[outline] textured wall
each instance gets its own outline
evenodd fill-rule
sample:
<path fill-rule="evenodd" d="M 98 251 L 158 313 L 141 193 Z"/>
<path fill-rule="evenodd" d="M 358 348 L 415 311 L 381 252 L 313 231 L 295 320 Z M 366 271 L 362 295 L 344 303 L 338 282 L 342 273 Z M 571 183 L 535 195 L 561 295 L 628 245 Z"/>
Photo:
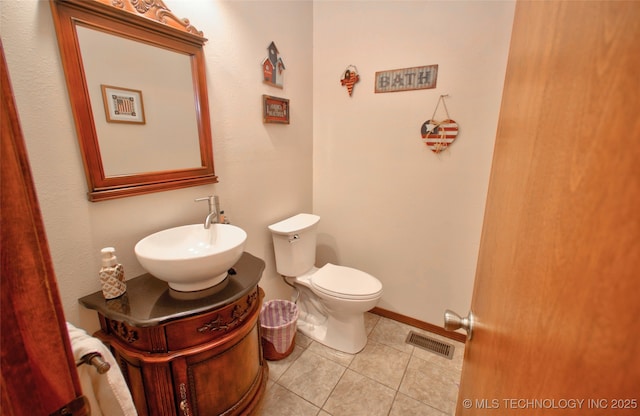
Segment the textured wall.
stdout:
<path fill-rule="evenodd" d="M 320 224 L 321 262 L 334 261 L 367 271 L 382 280 L 385 292 L 378 306 L 441 326 L 444 309 L 452 308 L 465 315 L 470 305 L 487 188 L 515 3 L 490 1 L 314 2 L 314 211 L 323 218 Z M 436 89 L 374 94 L 374 76 L 377 71 L 432 65 L 440 65 Z M 420 126 L 433 115 L 440 94 L 450 94 L 446 102 L 450 115 L 460 126 L 460 136 L 447 151 L 436 156 L 421 141 Z M 350 98 L 339 82 L 341 74 L 350 63 L 358 68 L 361 79 Z M 444 119 L 441 105 L 436 119 Z"/>
<path fill-rule="evenodd" d="M 235 2 L 192 0 L 188 1 L 170 0 L 164 1 L 179 17 L 187 17 L 209 40 L 205 48 L 216 174 L 221 178 L 218 184 L 95 203 L 87 202 L 85 179 L 48 1 L 1 1 L 2 38 L 52 255 L 67 320 L 88 330 L 97 329 L 96 314 L 78 306 L 77 299 L 100 288 L 97 273 L 100 266 L 99 248 L 114 245 L 129 278 L 144 272 L 134 256 L 133 247 L 141 237 L 167 227 L 203 221 L 207 206 L 192 201 L 197 197 L 216 193 L 231 222 L 244 228 L 248 234 L 246 250 L 266 261 L 267 267 L 261 283 L 268 298 L 289 296 L 289 289 L 275 272 L 271 239 L 267 225 L 293 213 L 311 209 L 312 170 L 312 102 L 311 93 L 312 71 L 312 4 L 307 2 Z M 261 62 L 267 55 L 267 47 L 271 41 L 275 41 L 287 66 L 287 75 L 283 89 L 269 87 L 261 81 Z M 287 126 L 262 124 L 262 93 L 290 98 L 292 105 L 291 124 Z"/>
<path fill-rule="evenodd" d="M 471 1 L 446 2 L 428 1 L 261 1 L 165 0 L 176 15 L 187 18 L 209 38 L 205 50 L 218 184 L 97 203 L 87 202 L 84 175 L 48 1 L 1 1 L 3 42 L 68 321 L 91 330 L 97 326 L 96 315 L 77 306 L 77 298 L 98 289 L 99 248 L 114 244 L 129 276 L 142 273 L 132 248 L 141 237 L 162 228 L 200 221 L 207 208 L 193 202 L 193 198 L 216 193 L 231 221 L 248 231 L 247 251 L 266 260 L 267 267 L 261 283 L 269 298 L 288 296 L 289 291 L 275 271 L 271 239 L 266 225 L 298 212 L 313 211 L 321 216 L 319 262 L 334 261 L 370 272 L 383 282 L 386 293 L 378 306 L 440 325 L 444 307 L 466 313 L 471 297 L 488 178 L 513 15 L 513 2 Z M 373 94 L 374 72 L 439 63 L 438 89 L 381 94 Z M 420 142 L 420 125 L 431 117 L 439 94 L 449 94 L 448 109 L 461 128 L 459 140 L 446 152 L 437 157 Z M 260 65 L 272 40 L 276 43 L 287 68 L 284 90 L 262 84 Z M 261 119 L 262 93 L 291 99 L 291 125 L 263 125 Z M 338 80 L 349 64 L 356 65 L 362 77 L 350 98 Z"/>

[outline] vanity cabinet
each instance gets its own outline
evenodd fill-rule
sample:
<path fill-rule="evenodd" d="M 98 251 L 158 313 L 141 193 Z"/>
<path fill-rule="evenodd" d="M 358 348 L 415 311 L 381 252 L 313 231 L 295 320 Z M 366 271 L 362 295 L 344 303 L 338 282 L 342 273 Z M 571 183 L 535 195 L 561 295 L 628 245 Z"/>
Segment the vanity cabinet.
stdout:
<path fill-rule="evenodd" d="M 81 298 L 80 303 L 88 308 L 96 310 L 99 316 L 101 328 L 95 335 L 111 348 L 129 386 L 139 415 L 208 415 L 247 415 L 259 413 L 259 406 L 268 380 L 268 366 L 263 357 L 260 336 L 259 316 L 263 295 L 258 283 L 264 268 L 264 262 L 248 253 L 244 253 L 225 282 L 226 286 L 217 293 L 198 292 L 188 293 L 174 292 L 166 283 L 146 274 L 127 281 L 127 292 L 118 299 L 105 300 L 100 292 Z"/>

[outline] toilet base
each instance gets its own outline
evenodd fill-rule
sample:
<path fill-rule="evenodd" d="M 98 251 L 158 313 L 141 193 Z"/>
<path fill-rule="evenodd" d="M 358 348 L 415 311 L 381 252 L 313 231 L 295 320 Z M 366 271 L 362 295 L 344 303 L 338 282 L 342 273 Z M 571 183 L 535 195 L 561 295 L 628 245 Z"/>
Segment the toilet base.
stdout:
<path fill-rule="evenodd" d="M 297 326 L 301 333 L 318 342 L 328 347 L 345 353 L 354 354 L 360 352 L 365 346 L 367 342 L 367 337 L 364 320 L 364 313 L 376 305 L 381 295 L 370 299 L 359 300 L 334 298 L 320 292 L 316 292 L 311 288 L 310 279 L 314 272 L 318 270 L 314 268 L 304 275 L 296 278 L 293 282 L 293 286 L 298 290 L 297 303 L 299 314 Z"/>
<path fill-rule="evenodd" d="M 323 324 L 309 322 L 314 318 L 306 320 L 299 317 L 298 324 L 298 330 L 308 337 L 330 348 L 350 354 L 355 354 L 361 351 L 365 346 L 367 342 L 367 336 L 364 321 L 364 313 L 352 315 L 339 320 L 329 315 L 327 320 Z"/>

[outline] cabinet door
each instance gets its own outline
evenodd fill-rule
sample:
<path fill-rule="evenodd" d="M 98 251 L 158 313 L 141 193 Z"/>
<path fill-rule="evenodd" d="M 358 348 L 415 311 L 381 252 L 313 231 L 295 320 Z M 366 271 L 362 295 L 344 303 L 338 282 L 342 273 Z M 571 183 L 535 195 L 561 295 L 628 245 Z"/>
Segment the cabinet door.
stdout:
<path fill-rule="evenodd" d="M 173 368 L 176 375 L 175 384 L 176 390 L 175 394 L 180 398 L 180 409 L 183 415 L 227 415 L 248 414 L 257 406 L 266 381 L 265 363 L 261 362 L 260 341 L 257 320 L 253 320 L 250 331 L 239 338 L 225 345 L 225 350 L 213 349 L 191 356 L 182 358 L 173 362 Z"/>
<path fill-rule="evenodd" d="M 232 330 L 206 343 L 165 353 L 156 353 L 139 351 L 119 337 L 99 331 L 95 336 L 110 345 L 130 388 L 139 416 L 179 416 L 243 415 L 255 413 L 264 392 L 268 375 L 268 368 L 262 356 L 259 328 L 259 302 L 252 302 L 252 309 L 240 314 L 238 308 L 233 316 L 243 318 Z M 178 332 L 187 337 L 197 332 L 199 327 L 193 325 L 193 319 L 185 319 L 172 322 Z M 179 328 L 182 322 L 186 328 Z"/>
<path fill-rule="evenodd" d="M 97 332 L 96 336 L 109 346 L 123 374 L 132 395 L 133 401 L 139 416 L 176 416 L 177 412 L 177 405 L 174 393 L 173 377 L 171 365 L 171 361 L 176 359 L 170 354 L 151 354 L 137 351 L 127 344 L 123 344 L 120 340 L 112 335 L 106 335 L 102 332 Z"/>

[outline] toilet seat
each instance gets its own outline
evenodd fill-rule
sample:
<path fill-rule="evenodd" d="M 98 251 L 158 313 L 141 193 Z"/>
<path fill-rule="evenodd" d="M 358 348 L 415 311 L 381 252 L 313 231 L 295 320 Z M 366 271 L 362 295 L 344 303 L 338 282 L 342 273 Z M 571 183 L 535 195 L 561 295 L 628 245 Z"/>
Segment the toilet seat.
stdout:
<path fill-rule="evenodd" d="M 375 298 L 381 295 L 382 291 L 382 285 L 380 281 L 374 277 L 362 271 L 348 267 L 328 263 L 311 275 L 310 282 L 313 289 L 330 296 L 343 299 L 362 300 Z"/>

